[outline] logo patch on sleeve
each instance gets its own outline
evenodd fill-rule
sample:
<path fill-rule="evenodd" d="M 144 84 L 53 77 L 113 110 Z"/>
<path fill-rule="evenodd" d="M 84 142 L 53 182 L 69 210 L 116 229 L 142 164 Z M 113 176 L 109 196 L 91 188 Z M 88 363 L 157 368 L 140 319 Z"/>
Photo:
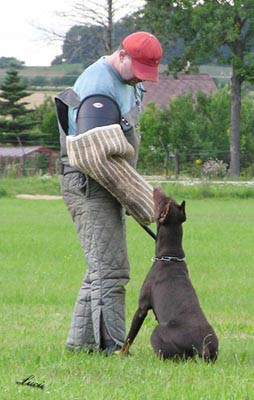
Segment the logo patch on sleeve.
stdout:
<path fill-rule="evenodd" d="M 98 108 L 99 109 L 104 107 L 104 104 L 100 102 L 96 102 L 92 104 L 94 108 Z"/>

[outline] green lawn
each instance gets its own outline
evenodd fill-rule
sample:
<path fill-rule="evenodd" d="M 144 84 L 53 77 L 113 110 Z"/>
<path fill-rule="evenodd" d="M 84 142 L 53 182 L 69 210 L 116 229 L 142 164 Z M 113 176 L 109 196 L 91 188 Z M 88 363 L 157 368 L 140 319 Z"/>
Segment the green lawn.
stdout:
<path fill-rule="evenodd" d="M 168 361 L 162 362 L 157 359 L 150 345 L 150 336 L 155 323 L 153 315 L 149 314 L 131 350 L 131 356 L 127 358 L 105 357 L 101 355 L 69 354 L 65 349 L 65 342 L 76 297 L 85 269 L 82 253 L 70 218 L 61 200 L 26 200 L 4 197 L 0 199 L 0 302 L 1 306 L 0 343 L 0 400 L 44 399 L 57 400 L 61 399 L 96 400 L 172 400 L 191 399 L 195 400 L 254 399 L 254 203 L 253 199 L 220 199 L 186 200 L 187 221 L 184 225 L 184 247 L 191 277 L 203 309 L 219 336 L 220 350 L 218 361 L 213 365 L 200 361 L 183 363 Z M 131 267 L 131 280 L 127 287 L 126 298 L 127 308 L 126 313 L 128 329 L 137 304 L 139 289 L 150 266 L 154 251 L 154 241 L 128 216 L 128 244 Z M 30 375 L 34 375 L 33 381 L 46 384 L 44 390 L 15 384 Z M 179 202 L 184 198 L 178 197 Z"/>

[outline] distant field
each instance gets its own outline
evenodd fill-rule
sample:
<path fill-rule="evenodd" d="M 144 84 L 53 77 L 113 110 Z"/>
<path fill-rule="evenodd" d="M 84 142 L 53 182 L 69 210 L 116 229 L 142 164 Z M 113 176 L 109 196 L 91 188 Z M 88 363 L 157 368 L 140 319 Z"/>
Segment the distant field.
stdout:
<path fill-rule="evenodd" d="M 20 75 L 29 78 L 33 78 L 37 76 L 43 76 L 47 78 L 60 77 L 67 74 L 72 74 L 73 72 L 80 73 L 83 69 L 82 64 L 63 64 L 65 65 L 46 66 L 38 67 L 40 66 L 29 67 L 25 67 L 20 70 Z M 213 77 L 222 77 L 220 76 L 230 77 L 232 69 L 231 67 L 220 66 L 216 65 L 202 65 L 199 67 L 200 73 L 209 73 Z M 3 78 L 7 70 L 7 69 L 0 69 L 0 81 Z"/>
<path fill-rule="evenodd" d="M 83 68 L 81 64 L 67 64 L 63 65 L 47 66 L 38 67 L 40 66 L 27 67 L 23 67 L 25 68 L 19 70 L 19 74 L 22 76 L 29 78 L 33 78 L 37 76 L 43 76 L 47 78 L 60 77 L 64 75 L 73 73 L 75 70 L 75 74 L 77 72 L 81 72 Z M 6 73 L 7 69 L 1 69 L 0 67 L 0 80 L 3 80 L 2 79 Z"/>
<path fill-rule="evenodd" d="M 40 66 L 32 67 L 24 67 L 23 69 L 19 70 L 19 74 L 24 77 L 30 79 L 37 77 L 45 77 L 50 81 L 51 79 L 56 77 L 60 78 L 67 75 L 77 76 L 81 73 L 83 69 L 82 64 L 67 64 L 63 65 L 58 65 L 46 67 L 45 66 L 39 67 Z M 42 88 L 31 89 L 32 94 L 28 97 L 23 99 L 29 103 L 28 108 L 33 108 L 43 103 L 46 97 L 51 96 L 52 98 L 59 92 L 64 89 L 61 87 L 57 88 L 45 87 L 40 87 Z M 201 65 L 199 68 L 200 73 L 208 73 L 214 78 L 219 81 L 223 83 L 229 81 L 232 71 L 231 67 L 226 67 L 214 65 Z M 7 70 L 0 68 L 0 82 L 3 80 Z"/>
<path fill-rule="evenodd" d="M 23 99 L 22 100 L 27 102 L 29 103 L 27 106 L 28 109 L 33 109 L 38 106 L 42 104 L 46 99 L 48 97 L 52 97 L 52 100 L 55 96 L 55 95 L 61 91 L 59 87 L 59 90 L 57 91 L 37 91 L 31 94 L 30 96 L 26 97 Z"/>
<path fill-rule="evenodd" d="M 223 66 L 215 65 L 201 65 L 199 68 L 200 73 L 206 73 L 210 74 L 213 78 L 222 79 L 230 79 L 232 72 L 232 67 L 228 66 L 227 67 Z"/>

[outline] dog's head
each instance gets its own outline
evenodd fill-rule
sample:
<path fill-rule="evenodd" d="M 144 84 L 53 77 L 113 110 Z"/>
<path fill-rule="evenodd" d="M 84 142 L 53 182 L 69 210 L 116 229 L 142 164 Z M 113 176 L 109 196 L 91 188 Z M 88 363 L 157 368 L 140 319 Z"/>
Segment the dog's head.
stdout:
<path fill-rule="evenodd" d="M 167 196 L 160 187 L 156 187 L 153 192 L 154 204 L 155 217 L 155 221 L 159 224 L 182 223 L 186 220 L 185 207 L 185 201 L 183 201 L 180 206 L 173 198 Z"/>

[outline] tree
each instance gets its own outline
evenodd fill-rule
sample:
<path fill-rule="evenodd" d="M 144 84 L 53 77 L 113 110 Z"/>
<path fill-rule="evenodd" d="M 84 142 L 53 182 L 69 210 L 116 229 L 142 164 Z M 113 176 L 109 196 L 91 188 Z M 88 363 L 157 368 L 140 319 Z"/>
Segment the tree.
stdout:
<path fill-rule="evenodd" d="M 122 18 L 121 20 L 113 24 L 113 30 L 112 45 L 110 51 L 106 50 L 109 49 L 101 39 L 103 36 L 103 27 L 98 25 L 76 25 L 70 28 L 70 29 L 66 34 L 63 42 L 62 51 L 62 55 L 58 55 L 52 62 L 52 66 L 63 63 L 81 63 L 85 67 L 89 65 L 102 55 L 113 51 L 121 42 L 124 37 L 136 30 L 138 30 L 139 18 L 134 15 Z M 167 54 L 163 55 L 163 62 L 169 62 L 170 58 L 175 54 L 180 54 L 182 47 L 180 41 L 173 45 Z M 163 38 L 161 41 L 164 46 L 168 46 L 171 41 L 167 38 Z M 143 27 L 142 30 L 150 31 L 151 27 Z"/>
<path fill-rule="evenodd" d="M 205 95 L 199 91 L 194 102 L 192 91 L 191 92 L 170 100 L 170 104 L 162 109 L 159 109 L 154 103 L 150 103 L 144 112 L 141 117 L 141 132 L 143 132 L 140 153 L 140 167 L 144 170 L 148 167 L 162 165 L 167 176 L 169 169 L 169 165 L 174 161 L 176 166 L 177 158 L 180 158 L 182 164 L 191 162 L 191 165 L 197 159 L 205 160 L 210 157 L 224 159 L 222 160 L 228 162 L 229 139 L 228 134 L 230 123 L 229 114 L 230 98 L 228 88 L 224 87 L 217 92 Z M 250 121 L 246 121 L 246 141 L 248 134 Z"/>
<path fill-rule="evenodd" d="M 98 34 L 102 35 L 102 28 L 97 26 L 79 26 L 75 25 L 67 32 L 63 43 L 62 50 L 62 58 L 68 63 L 82 63 L 85 68 L 87 66 L 99 57 L 99 55 L 103 54 L 104 48 L 101 42 L 97 40 Z"/>
<path fill-rule="evenodd" d="M 34 124 L 35 128 L 31 137 L 31 143 L 38 145 L 39 144 L 47 147 L 53 150 L 59 150 L 59 132 L 54 102 L 50 96 L 47 96 L 42 104 L 38 106 L 36 106 L 31 115 L 32 119 L 34 120 Z"/>
<path fill-rule="evenodd" d="M 199 117 L 193 99 L 191 91 L 189 94 L 183 95 L 171 100 L 169 106 L 159 109 L 154 103 L 150 103 L 141 117 L 141 131 L 144 132 L 141 143 L 140 160 L 151 165 L 158 165 L 158 161 L 162 166 L 162 158 L 166 177 L 168 175 L 170 162 L 174 161 L 177 174 L 179 173 L 179 155 L 182 161 L 188 160 L 191 158 L 190 154 L 194 153 L 199 154 L 202 148 L 202 142 L 200 134 L 200 126 L 203 126 L 204 121 L 199 121 Z"/>
<path fill-rule="evenodd" d="M 201 143 L 201 148 L 203 157 L 199 156 L 203 159 L 209 157 L 223 159 L 223 161 L 229 163 L 229 141 L 230 119 L 230 90 L 228 85 L 223 86 L 225 87 L 219 89 L 218 92 L 210 93 L 208 96 L 201 92 L 197 93 L 197 100 L 195 108 L 196 114 L 194 130 L 197 130 Z"/>
<path fill-rule="evenodd" d="M 67 34 L 63 34 L 37 26 L 37 29 L 41 30 L 50 41 L 55 40 L 59 40 L 64 42 L 63 54 L 56 57 L 51 64 L 58 64 L 65 61 L 65 54 L 71 51 L 72 57 L 86 54 L 86 58 L 81 61 L 87 63 L 87 58 L 92 58 L 92 61 L 98 57 L 98 55 L 111 53 L 120 42 L 125 35 L 125 32 L 130 33 L 134 31 L 136 27 L 134 14 L 136 10 L 143 6 L 145 0 L 139 0 L 134 4 L 124 0 L 99 0 L 95 1 L 89 0 L 76 0 L 67 11 L 58 13 L 59 16 L 71 23 L 71 27 Z M 67 60 L 70 60 L 69 53 Z"/>
<path fill-rule="evenodd" d="M 141 116 L 141 127 L 142 137 L 139 155 L 139 168 L 145 173 L 149 173 L 151 169 L 155 172 L 160 172 L 155 168 L 164 169 L 165 171 L 165 175 L 168 175 L 170 152 L 172 149 L 172 144 L 167 136 L 168 130 L 167 112 L 161 111 L 155 103 L 148 103 L 146 109 Z"/>
<path fill-rule="evenodd" d="M 12 65 L 10 69 L 6 71 L 6 76 L 3 83 L 0 85 L 1 95 L 0 108 L 0 133 L 1 137 L 16 138 L 19 133 L 25 131 L 33 125 L 34 123 L 30 117 L 29 119 L 29 115 L 31 111 L 26 108 L 27 102 L 21 102 L 21 98 L 22 99 L 30 94 L 27 90 L 26 92 L 27 86 L 21 82 L 21 78 L 19 77 L 17 69 L 15 65 Z"/>
<path fill-rule="evenodd" d="M 198 64 L 216 57 L 216 59 L 232 66 L 231 90 L 230 145 L 230 176 L 238 176 L 240 172 L 240 140 L 241 94 L 242 82 L 254 80 L 254 57 L 253 52 L 254 30 L 254 13 L 253 0 L 207 0 L 202 1 L 196 0 L 147 0 L 147 4 L 143 12 L 146 24 L 150 19 L 161 36 L 169 35 L 176 40 L 183 39 L 183 53 L 179 56 L 174 56 L 169 65 L 169 72 L 179 72 L 186 66 L 187 62 Z"/>
<path fill-rule="evenodd" d="M 159 172 L 164 170 L 167 175 L 175 160 L 175 156 L 178 155 L 181 163 L 181 167 L 193 166 L 195 161 L 199 159 L 203 162 L 211 158 L 221 160 L 228 165 L 230 160 L 229 154 L 230 132 L 230 89 L 228 84 L 217 91 L 208 95 L 198 92 L 195 100 L 191 92 L 170 100 L 170 104 L 166 107 L 160 109 L 153 103 L 148 104 L 141 116 L 141 126 L 142 138 L 140 150 L 139 167 L 144 173 Z M 253 176 L 254 166 L 254 103 L 252 97 L 248 94 L 243 93 L 242 106 L 241 140 L 240 144 L 242 160 L 242 167 L 247 175 Z"/>
<path fill-rule="evenodd" d="M 23 68 L 25 63 L 24 62 L 19 60 L 14 57 L 0 57 L 0 68 L 10 68 L 12 64 L 14 64 L 18 67 L 16 68 L 19 69 Z"/>
<path fill-rule="evenodd" d="M 102 55 L 108 53 L 107 48 L 101 38 L 103 38 L 103 27 L 96 25 L 75 25 L 66 33 L 62 48 L 62 55 L 56 57 L 52 64 L 58 64 L 60 59 L 66 63 L 81 63 L 85 68 Z M 119 22 L 116 22 L 113 27 L 114 33 L 114 38 L 112 38 L 112 48 L 110 51 L 111 53 L 116 45 L 118 46 L 122 39 L 133 30 L 133 24 L 129 24 L 130 18 L 125 18 Z"/>
<path fill-rule="evenodd" d="M 245 167 L 246 174 L 253 177 L 254 173 L 254 104 L 253 99 L 249 96 L 245 96 L 242 101 L 241 114 L 241 149 L 242 159 L 241 164 L 244 169 Z"/>
<path fill-rule="evenodd" d="M 135 2 L 135 5 L 125 0 L 99 0 L 95 1 L 83 0 L 76 0 L 68 13 L 62 14 L 66 17 L 67 16 L 80 25 L 95 26 L 102 28 L 97 33 L 97 35 L 93 38 L 100 42 L 107 53 L 111 53 L 114 47 L 115 39 L 119 40 L 115 37 L 115 26 L 118 21 L 127 15 L 132 14 L 145 3 L 141 0 Z"/>

